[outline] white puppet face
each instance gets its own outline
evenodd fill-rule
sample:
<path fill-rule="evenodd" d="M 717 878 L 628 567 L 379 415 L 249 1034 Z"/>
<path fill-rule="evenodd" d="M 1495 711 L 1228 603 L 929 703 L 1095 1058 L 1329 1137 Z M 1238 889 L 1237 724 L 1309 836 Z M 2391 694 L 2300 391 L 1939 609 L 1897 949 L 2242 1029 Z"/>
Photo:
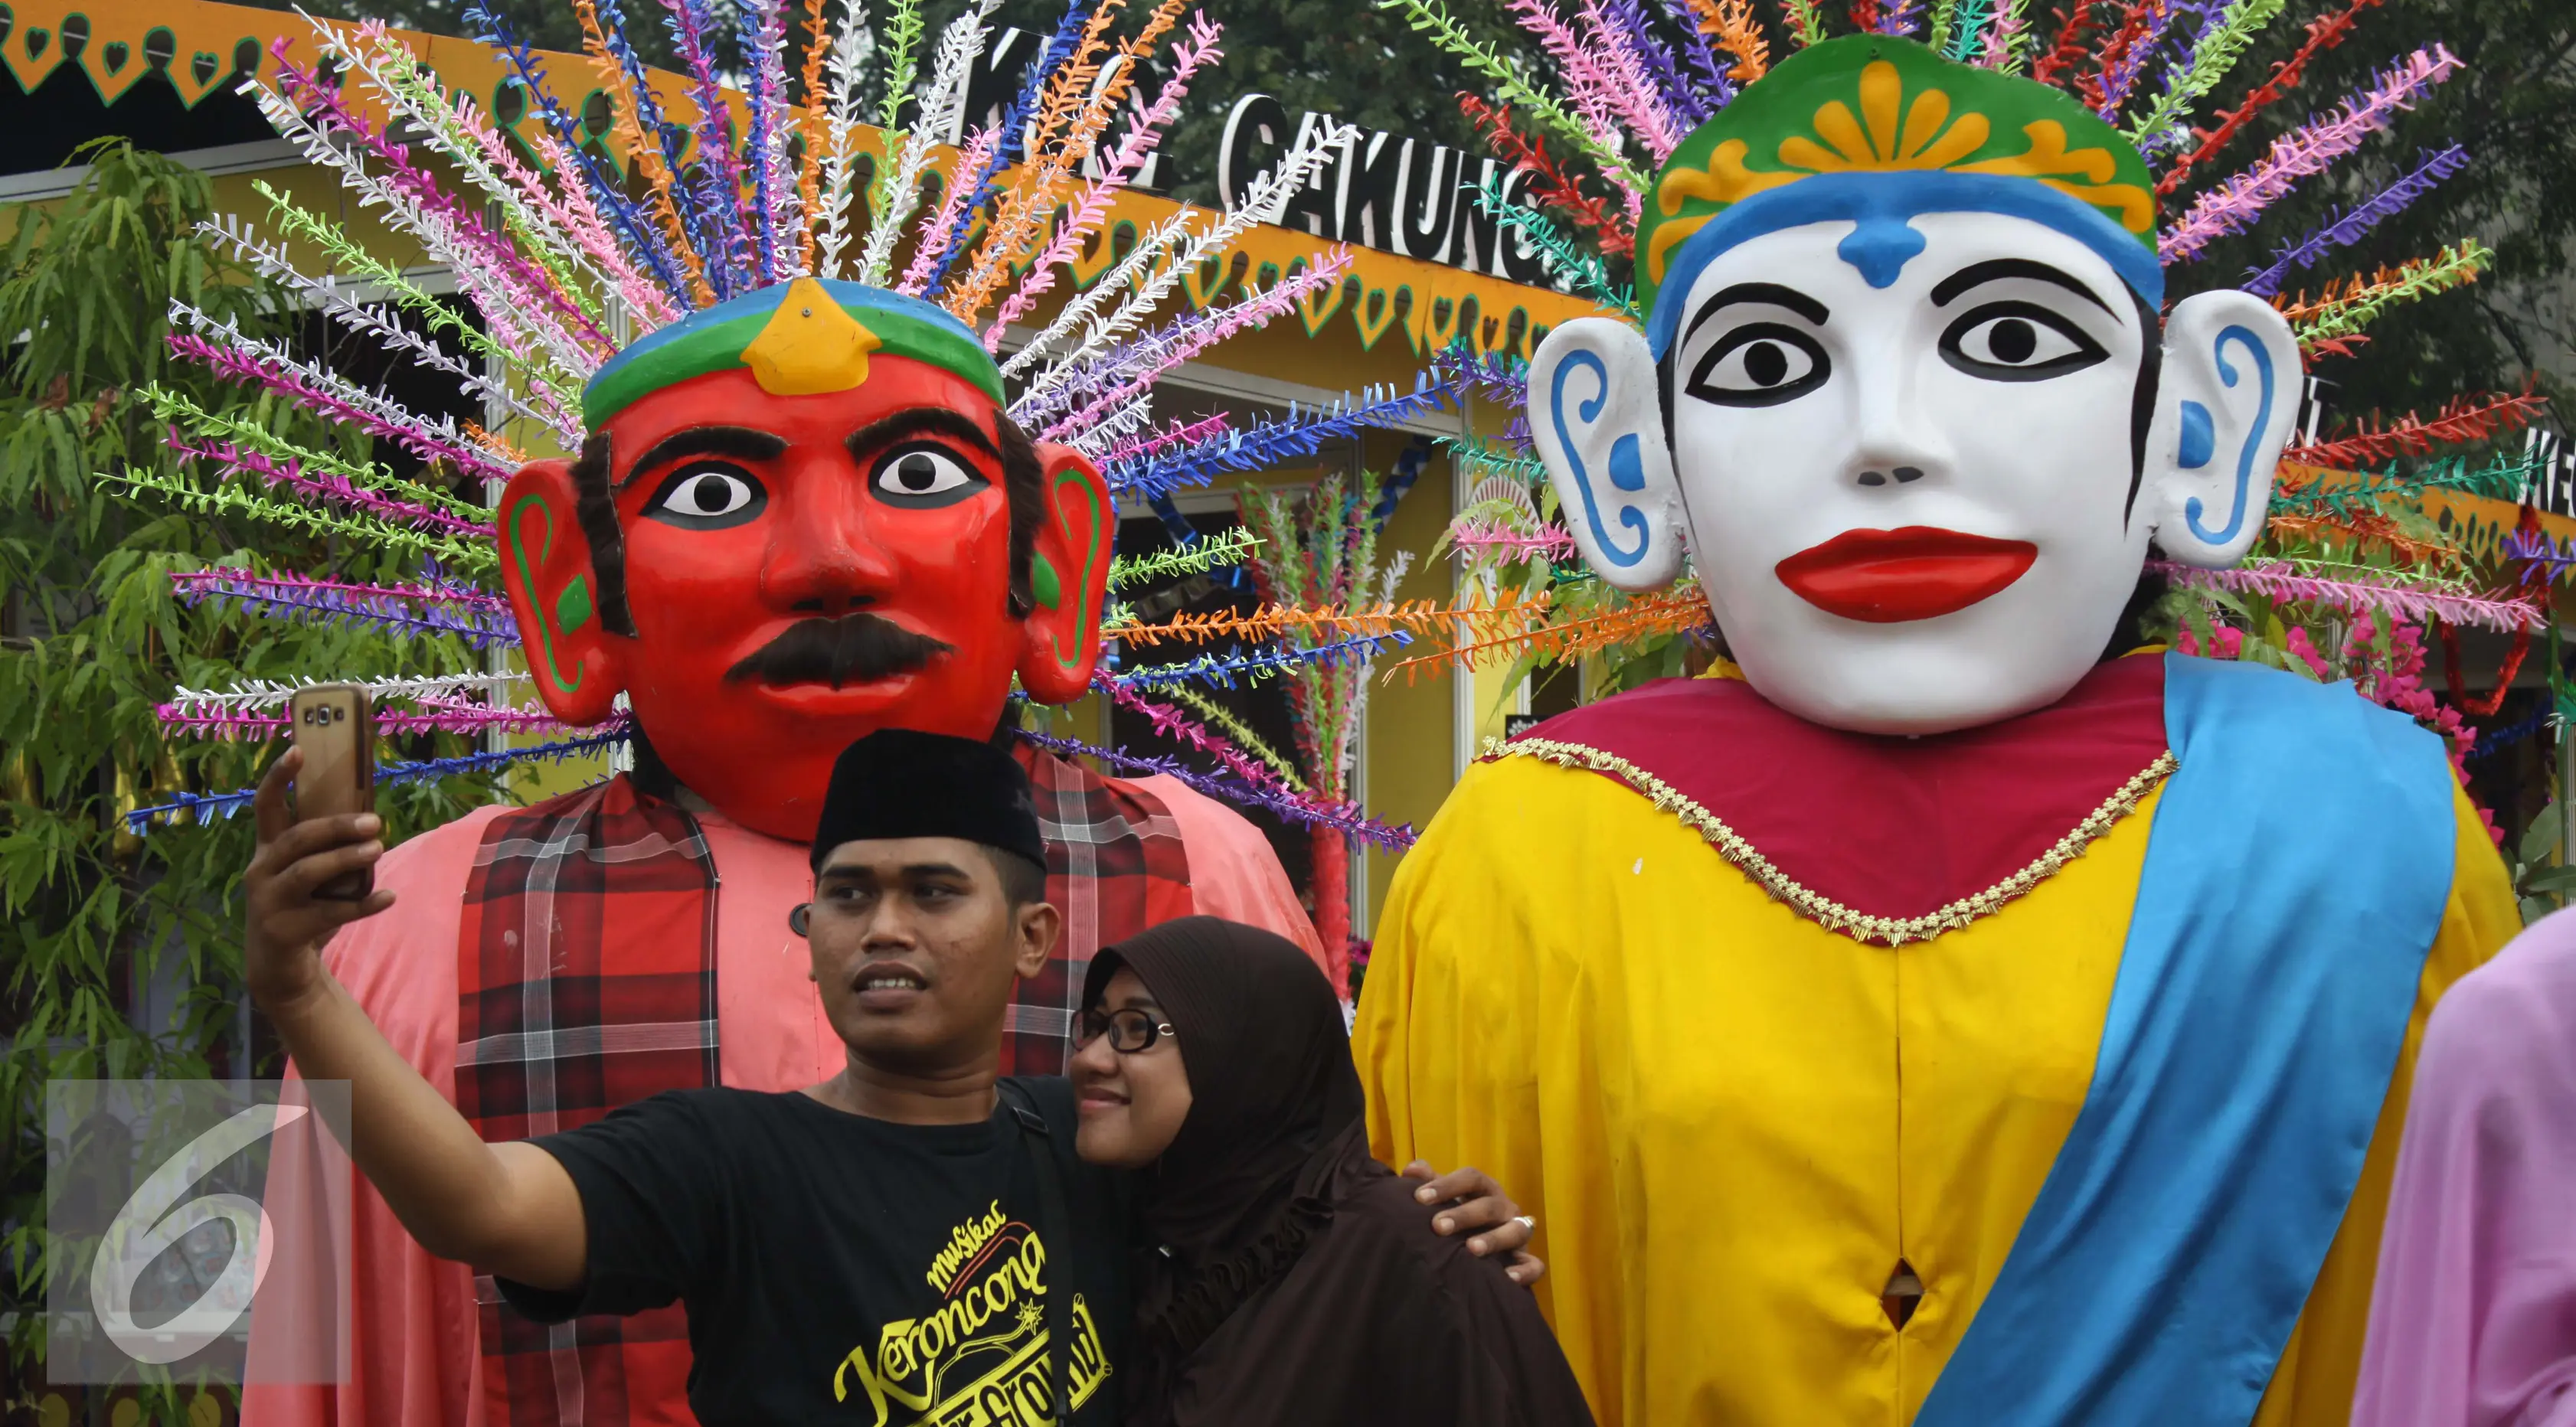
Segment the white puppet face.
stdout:
<path fill-rule="evenodd" d="M 1594 568 L 1629 589 L 1649 586 L 1683 526 L 1711 607 L 1749 681 L 1771 701 L 1818 723 L 1868 732 L 1932 732 L 1989 722 L 2054 702 L 2098 661 L 2137 582 L 2151 536 L 2194 563 L 2233 563 L 2256 532 L 2296 379 L 2296 347 L 2271 309 L 2241 294 L 2212 294 L 2176 311 L 2174 333 L 2207 347 L 2197 364 L 2177 349 L 2172 380 L 2141 392 L 2140 371 L 2160 340 L 2113 269 L 2083 243 L 2031 219 L 1984 213 L 1922 213 L 1909 220 L 1921 251 L 1867 272 L 1844 257 L 1849 221 L 1770 231 L 1719 254 L 1691 284 L 1670 355 L 1670 464 L 1645 458 L 1664 432 L 1620 444 L 1610 424 L 1651 420 L 1652 392 L 1638 400 L 1644 342 L 1605 321 L 1567 324 L 1533 363 L 1532 425 Z"/>
<path fill-rule="evenodd" d="M 1933 214 L 1915 221 L 1928 246 L 1882 290 L 1836 253 L 1848 224 L 1823 224 L 1765 234 L 1717 258 L 1692 286 L 1673 360 L 1672 444 L 1702 581 L 1735 656 L 1765 695 L 1812 720 L 1863 727 L 1975 721 L 2054 700 L 2095 661 L 2140 573 L 2148 530 L 2130 517 L 2133 394 L 2148 342 L 2127 289 L 2084 245 L 2030 221 L 1982 214 Z"/>

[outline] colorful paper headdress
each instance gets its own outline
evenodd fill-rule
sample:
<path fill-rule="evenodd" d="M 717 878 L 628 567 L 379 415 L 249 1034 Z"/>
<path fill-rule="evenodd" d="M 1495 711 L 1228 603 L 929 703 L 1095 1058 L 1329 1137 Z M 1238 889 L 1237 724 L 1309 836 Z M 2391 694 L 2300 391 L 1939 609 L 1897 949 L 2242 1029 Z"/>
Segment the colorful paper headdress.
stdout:
<path fill-rule="evenodd" d="M 983 388 L 1023 426 L 1101 457 L 1148 425 L 1154 381 L 1221 336 L 1259 325 L 1340 278 L 1330 256 L 1234 303 L 1149 325 L 1182 279 L 1281 208 L 1332 151 L 1339 135 L 1309 136 L 1229 214 L 1184 213 L 1153 227 L 1004 360 L 1004 330 L 1032 318 L 1070 260 L 1099 238 L 1118 195 L 1142 168 L 1196 75 L 1219 57 L 1220 28 L 1175 0 L 1161 0 L 1130 39 L 1110 38 L 1119 0 L 1070 7 L 999 122 L 976 127 L 952 150 L 997 0 L 982 0 L 949 26 L 925 64 L 918 0 L 893 6 L 886 58 L 857 6 L 832 25 L 821 0 L 806 5 L 802 106 L 789 105 L 788 0 L 752 0 L 733 24 L 748 72 L 739 96 L 720 86 L 711 47 L 720 19 L 700 4 L 673 4 L 667 16 L 687 71 L 683 111 L 628 44 L 617 5 L 576 5 L 617 145 L 584 131 L 535 54 L 485 11 L 469 12 L 526 92 L 528 118 L 512 132 L 454 93 L 382 22 L 314 26 L 324 66 L 308 70 L 277 45 L 274 86 L 249 89 L 276 128 L 449 271 L 485 326 L 475 355 L 507 364 L 506 380 L 458 372 L 472 395 L 505 408 L 521 438 L 577 450 L 586 428 L 663 385 L 739 364 L 779 392 L 847 390 L 875 350 L 934 364 Z M 372 399 L 379 434 L 478 474 L 505 474 L 520 458 L 496 430 L 454 430 Z M 323 217 L 272 194 L 272 222 L 391 292 L 398 308 L 436 328 L 435 303 Z M 223 234 L 254 266 L 315 296 L 318 307 L 416 357 L 415 334 L 385 320 L 232 220 Z M 206 343 L 290 384 L 285 361 L 180 313 Z M 1169 73 L 1153 105 L 1130 104 L 1136 80 L 1170 40 Z M 422 164 L 416 146 L 455 170 L 450 180 Z"/>
<path fill-rule="evenodd" d="M 1880 286 L 1921 243 L 1906 237 L 1905 219 L 1927 210 L 1997 212 L 2048 223 L 2088 244 L 2148 301 L 2160 301 L 2164 282 L 2154 249 L 2155 184 L 2133 144 L 2063 91 L 2030 80 L 1944 59 L 1913 41 L 1888 36 L 1854 35 L 1821 42 L 1789 58 L 1672 148 L 1645 203 L 1636 236 L 1638 303 L 1653 313 L 1660 290 L 1685 291 L 1705 263 L 1744 240 L 1786 227 L 1837 219 L 1859 224 L 1844 250 Z M 1658 353 L 1669 339 L 1670 316 L 1649 328 Z"/>
<path fill-rule="evenodd" d="M 806 63 L 790 84 L 790 0 L 667 0 L 661 10 L 687 74 L 656 76 L 629 45 L 618 0 L 575 0 L 587 70 L 566 87 L 487 10 L 467 10 L 527 103 L 508 129 L 473 96 L 454 92 L 385 24 L 314 21 L 319 63 L 298 62 L 283 39 L 246 91 L 309 162 L 335 174 L 358 206 L 451 274 L 469 321 L 331 218 L 267 188 L 266 230 L 227 214 L 208 231 L 250 268 L 292 289 L 336 331 L 377 342 L 416 380 L 451 384 L 442 405 L 482 419 L 429 413 L 185 303 L 173 308 L 173 351 L 375 441 L 371 456 L 202 408 L 156 385 L 140 394 L 172 429 L 177 470 L 110 473 L 110 479 L 183 508 L 275 522 L 385 554 L 382 584 L 241 568 L 180 573 L 184 598 L 413 636 L 428 671 L 312 669 L 312 679 L 366 682 L 388 734 L 524 734 L 563 731 L 544 709 L 492 698 L 517 677 L 480 671 L 481 651 L 516 638 L 497 572 L 491 492 L 535 453 L 580 451 L 590 430 L 661 387 L 737 368 L 782 396 L 851 390 L 885 359 L 918 360 L 966 379 L 1030 434 L 1091 456 L 1113 493 L 1142 501 L 1313 454 L 1370 427 L 1401 426 L 1451 398 L 1427 379 L 1239 427 L 1224 414 L 1153 430 L 1155 383 L 1201 352 L 1339 287 L 1349 254 L 1319 251 L 1260 288 L 1176 304 L 1190 274 L 1221 270 L 1240 235 L 1279 216 L 1357 132 L 1328 125 L 1303 135 L 1223 213 L 1184 207 L 1144 222 L 1115 210 L 1202 73 L 1220 57 L 1221 27 L 1180 0 L 1072 0 L 996 117 L 965 112 L 1000 0 L 975 0 L 936 37 L 925 36 L 921 0 L 883 0 L 881 33 L 861 0 L 805 0 Z M 1302 639 L 1098 678 L 1097 688 L 1132 704 L 1145 684 L 1223 683 L 1375 650 L 1390 634 L 1307 642 Z M 287 685 L 180 692 L 162 711 L 168 726 L 224 737 L 281 737 Z M 1231 757 L 1250 782 L 1157 763 L 1206 791 L 1374 838 L 1397 833 Z M 602 746 L 621 733 L 389 767 L 388 783 Z M 1242 559 L 1251 542 L 1217 540 L 1113 568 L 1115 583 Z M 1113 222 L 1137 231 L 1073 291 L 1055 291 L 1076 262 L 1100 250 Z M 140 810 L 133 817 L 237 812 L 246 790 Z M 744 60 L 738 92 L 719 82 L 715 45 L 723 28 Z M 1159 704 L 1155 722 L 1232 753 L 1232 744 Z M 1166 522 L 1183 544 L 1199 539 L 1174 509 Z M 1161 75 L 1151 99 L 1133 92 L 1149 69 Z M 1269 611 L 1271 637 L 1298 611 Z"/>
<path fill-rule="evenodd" d="M 2194 178 L 2282 98 L 2375 0 L 2341 0 L 2307 26 L 2305 41 L 2258 80 L 2233 73 L 2282 5 L 2129 0 L 2075 7 L 2046 42 L 2027 19 L 2028 0 L 1855 0 L 1848 12 L 1859 33 L 1828 38 L 1826 8 L 1807 0 L 1780 0 L 1773 18 L 1748 0 L 1583 0 L 1570 20 L 1547 0 L 1511 0 L 1508 9 L 1548 55 L 1553 72 L 1542 77 L 1479 44 L 1433 0 L 1385 0 L 1495 84 L 1503 105 L 1463 96 L 1461 106 L 1527 181 L 1481 199 L 1580 290 L 1635 317 L 1661 349 L 1655 302 L 1726 246 L 1788 225 L 1836 220 L 1855 224 L 1853 259 L 1867 275 L 1874 242 L 1886 273 L 1901 265 L 1907 215 L 1944 209 L 2007 212 L 2045 222 L 2088 243 L 2149 303 L 2161 302 L 2164 266 L 2198 260 L 2216 240 L 2251 229 L 2272 203 L 2348 157 L 2460 64 L 2438 43 L 2401 56 L 2341 104 L 2283 132 L 2245 169 L 2211 183 Z M 2280 249 L 2244 288 L 2267 298 L 2459 169 L 2468 155 L 2453 146 L 2434 152 L 2364 201 Z M 2386 306 L 2469 281 L 2485 254 L 2465 244 L 2338 292 L 2293 319 L 2303 338 L 2342 343 Z M 1634 289 L 1618 286 L 1607 260 L 1634 259 Z M 2210 102 L 2227 85 L 2242 86 L 2233 108 Z"/>

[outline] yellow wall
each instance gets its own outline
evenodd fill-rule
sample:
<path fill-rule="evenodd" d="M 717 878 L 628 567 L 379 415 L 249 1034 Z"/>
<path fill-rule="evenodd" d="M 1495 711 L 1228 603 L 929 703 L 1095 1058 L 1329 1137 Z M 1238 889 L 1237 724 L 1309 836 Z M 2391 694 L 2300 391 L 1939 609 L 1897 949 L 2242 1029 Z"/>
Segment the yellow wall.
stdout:
<path fill-rule="evenodd" d="M 1454 783 L 1453 684 L 1445 665 L 1427 665 L 1379 679 L 1372 693 L 1363 748 L 1362 803 L 1375 818 L 1389 823 L 1425 826 Z M 1447 604 L 1455 593 L 1454 561 L 1430 562 L 1425 557 L 1446 526 L 1454 501 L 1451 462 L 1436 454 L 1390 521 L 1381 549 L 1415 551 L 1415 564 L 1397 593 L 1400 600 L 1424 599 Z M 1365 916 L 1354 920 L 1354 935 L 1368 937 L 1399 857 L 1372 845 L 1353 884 L 1366 887 Z M 1405 438 L 1384 433 L 1371 440 L 1367 454 L 1372 465 L 1382 470 L 1390 466 Z"/>

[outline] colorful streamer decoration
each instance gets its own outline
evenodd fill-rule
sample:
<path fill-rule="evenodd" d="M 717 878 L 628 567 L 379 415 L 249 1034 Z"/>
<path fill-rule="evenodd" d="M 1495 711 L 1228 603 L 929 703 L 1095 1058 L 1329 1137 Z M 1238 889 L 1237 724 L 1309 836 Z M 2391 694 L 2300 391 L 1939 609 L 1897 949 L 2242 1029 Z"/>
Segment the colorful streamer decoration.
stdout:
<path fill-rule="evenodd" d="M 2416 259 L 2394 269 L 2383 269 L 2367 279 L 2355 274 L 2339 287 L 2330 285 L 2313 300 L 2304 296 L 2277 304 L 2290 321 L 2305 353 L 2342 355 L 2363 339 L 2358 333 L 2392 306 L 2413 302 L 2475 281 L 2480 271 L 2493 261 L 2493 251 L 2467 239 L 2428 258 Z"/>
<path fill-rule="evenodd" d="M 1217 655 L 1200 655 L 1187 660 L 1144 666 L 1106 677 L 1127 688 L 1151 688 L 1187 681 L 1232 688 L 1242 684 L 1257 684 L 1277 674 L 1306 666 L 1374 657 L 1389 647 L 1412 643 L 1412 636 L 1400 629 L 1383 634 L 1361 636 L 1300 648 L 1284 648 Z"/>
<path fill-rule="evenodd" d="M 1410 393 L 1378 386 L 1324 408 L 1291 408 L 1288 417 L 1104 467 L 1103 473 L 1114 492 L 1142 499 L 1168 494 L 1184 487 L 1208 484 L 1219 475 L 1252 472 L 1317 453 L 1325 444 L 1373 428 L 1393 427 L 1454 402 L 1450 389 L 1425 372 Z"/>
<path fill-rule="evenodd" d="M 2349 98 L 2338 111 L 2308 123 L 2275 141 L 2259 161 L 2204 193 L 2159 238 L 2159 253 L 2167 263 L 2190 260 L 2220 237 L 2248 228 L 2270 204 L 2289 192 L 2302 180 L 2321 172 L 2357 149 L 2364 138 L 2383 129 L 2424 91 L 2457 71 L 2460 61 L 2438 43 L 2409 56 L 2380 75 L 2377 83 Z"/>
<path fill-rule="evenodd" d="M 2207 570 L 2166 562 L 2149 562 L 2148 570 L 2184 587 L 2257 594 L 2273 600 L 2353 613 L 2377 612 L 2421 623 L 2435 620 L 2511 633 L 2546 628 L 2549 614 L 2533 599 L 2476 597 L 2387 578 L 2323 578 L 2279 562 L 2257 562 L 2231 569 Z"/>
<path fill-rule="evenodd" d="M 2341 469 L 2391 459 L 2399 455 L 2423 456 L 2438 446 L 2476 443 L 2527 426 L 2537 419 L 2547 403 L 2527 389 L 2516 395 L 2461 395 L 2444 404 L 2431 418 L 2409 413 L 2393 422 L 2382 422 L 2375 416 L 2354 429 L 2318 443 L 2290 447 L 2283 452 L 2283 462 Z"/>
<path fill-rule="evenodd" d="M 2335 249 L 2348 246 L 2467 165 L 2468 151 L 2453 145 L 2425 156 L 2419 166 L 2364 201 L 2306 235 L 2297 243 L 2276 251 L 2273 265 L 2257 273 L 2245 284 L 2244 290 L 2265 297 L 2275 296 L 2289 273 L 2312 267 Z"/>
<path fill-rule="evenodd" d="M 1178 548 L 1145 555 L 1114 557 L 1108 583 L 1112 590 L 1178 575 L 1200 573 L 1216 567 L 1238 563 L 1262 543 L 1247 530 L 1238 527 Z M 1114 630 L 1104 627 L 1104 637 L 1127 638 L 1133 625 Z"/>
<path fill-rule="evenodd" d="M 2357 550 L 2377 552 L 2416 568 L 2444 566 L 2463 558 L 2461 547 L 2448 542 L 2421 538 L 2402 529 L 2393 518 L 2373 508 L 2303 515 L 2274 511 L 2267 523 L 2268 538 L 2283 545 L 2347 546 Z"/>
<path fill-rule="evenodd" d="M 2433 492 L 2454 492 L 2504 501 L 2515 501 L 2542 466 L 2537 456 L 2498 455 L 2480 465 L 2463 458 L 2449 458 L 2410 474 L 2399 474 L 2395 468 L 2368 474 L 2285 467 L 2271 507 L 2276 519 L 2283 514 L 2322 514 L 2341 516 L 2368 511 L 2389 500 L 2413 501 Z"/>
<path fill-rule="evenodd" d="M 1546 613 L 1547 601 L 1510 596 L 1482 605 L 1441 606 L 1427 600 L 1363 602 L 1347 608 L 1302 604 L 1270 604 L 1246 613 L 1197 615 L 1185 612 L 1155 624 L 1124 624 L 1103 632 L 1129 645 L 1147 646 L 1169 642 L 1205 643 L 1218 639 L 1274 640 L 1293 634 L 1312 638 L 1419 636 L 1439 637 L 1458 628 L 1493 629 L 1513 626 Z"/>
<path fill-rule="evenodd" d="M 1157 733 L 1183 743 L 1210 756 L 1244 782 L 1283 793 L 1294 791 L 1289 778 L 1248 754 L 1177 708 L 1144 698 L 1129 687 L 1113 679 L 1097 678 L 1093 686 L 1109 696 L 1116 707 L 1145 715 Z"/>
<path fill-rule="evenodd" d="M 1633 252 L 1634 225 L 1623 212 L 1613 211 L 1606 197 L 1587 193 L 1552 155 L 1542 137 L 1523 134 L 1511 124 L 1511 107 L 1490 105 L 1470 94 L 1460 94 L 1458 103 L 1464 115 L 1486 135 L 1488 143 L 1516 170 L 1535 180 L 1530 191 L 1546 208 L 1595 235 L 1604 253 L 1625 255 Z"/>
<path fill-rule="evenodd" d="M 378 585 L 219 567 L 203 570 L 170 572 L 174 596 L 192 606 L 215 602 L 252 614 L 318 623 L 364 626 L 395 634 L 428 637 L 454 635 L 479 650 L 515 642 L 519 634 L 506 600 L 461 587 L 441 585 Z"/>
<path fill-rule="evenodd" d="M 1292 822 L 1325 828 L 1399 852 L 1409 848 L 1419 837 L 1410 824 L 1390 825 L 1367 817 L 1355 803 L 1332 804 L 1301 794 L 1276 792 L 1201 772 L 1171 759 L 1135 755 L 1125 751 L 1020 729 L 1018 737 L 1060 756 L 1092 758 L 1105 766 L 1127 774 L 1171 776 L 1198 791 L 1242 807 L 1263 809 Z"/>
<path fill-rule="evenodd" d="M 504 672 L 365 678 L 312 678 L 293 682 L 247 678 L 221 690 L 176 689 L 171 700 L 160 707 L 169 715 L 184 717 L 223 713 L 255 714 L 283 710 L 302 689 L 328 683 L 349 683 L 362 688 L 376 704 L 396 699 L 462 704 L 500 685 L 526 682 L 525 674 Z"/>
<path fill-rule="evenodd" d="M 1658 635 L 1694 633 L 1713 627 L 1705 597 L 1694 587 L 1652 595 L 1596 614 L 1539 624 L 1518 632 L 1497 634 L 1439 652 L 1405 659 L 1389 671 L 1404 671 L 1410 680 L 1427 666 L 1446 662 L 1462 669 L 1479 668 L 1504 660 L 1538 658 L 1569 662 L 1601 650 L 1634 643 Z"/>
<path fill-rule="evenodd" d="M 2305 41 L 2290 57 L 2277 65 L 2270 75 L 2247 94 L 2236 109 L 2221 114 L 2217 123 L 2199 135 L 2200 141 L 2158 182 L 2159 197 L 2177 192 L 2197 166 L 2225 149 L 2248 123 L 2302 82 L 2306 65 L 2325 52 L 2338 46 L 2354 29 L 2361 11 L 2380 5 L 2384 0 L 2351 0 L 2342 10 L 2319 16 L 2308 24 Z M 2078 0 L 2079 15 L 2097 0 Z M 2067 32 L 2073 38 L 2075 27 L 2071 23 Z"/>
<path fill-rule="evenodd" d="M 163 504 L 200 514 L 238 515 L 304 531 L 309 534 L 347 538 L 438 563 L 451 568 L 489 570 L 498 564 L 490 544 L 429 533 L 369 516 L 339 514 L 291 501 L 258 496 L 236 485 L 198 486 L 185 477 L 127 468 L 123 472 L 101 472 L 97 478 L 121 487 L 130 494 L 155 497 Z"/>
<path fill-rule="evenodd" d="M 1462 522 L 1452 526 L 1448 538 L 1463 556 L 1496 555 L 1518 560 L 1538 559 L 1559 560 L 1572 558 L 1577 552 L 1576 542 L 1570 532 L 1556 525 L 1537 531 L 1521 531 L 1490 523 Z"/>
<path fill-rule="evenodd" d="M 1225 734 L 1239 749 L 1257 759 L 1289 787 L 1300 792 L 1309 791 L 1301 775 L 1292 763 L 1238 717 L 1202 691 L 1182 685 L 1164 691 Z"/>
<path fill-rule="evenodd" d="M 1550 272 L 1570 281 L 1577 290 L 1641 323 L 1644 316 L 1636 309 L 1630 288 L 1614 283 L 1600 257 L 1582 251 L 1540 213 L 1503 196 L 1504 178 L 1488 176 L 1469 196 L 1479 209 L 1536 247 Z"/>
<path fill-rule="evenodd" d="M 1207 441 L 1231 429 L 1232 419 L 1228 414 L 1220 413 L 1192 422 L 1175 422 L 1162 431 L 1130 437 L 1110 447 L 1101 457 L 1106 464 L 1131 461 L 1177 446 Z"/>

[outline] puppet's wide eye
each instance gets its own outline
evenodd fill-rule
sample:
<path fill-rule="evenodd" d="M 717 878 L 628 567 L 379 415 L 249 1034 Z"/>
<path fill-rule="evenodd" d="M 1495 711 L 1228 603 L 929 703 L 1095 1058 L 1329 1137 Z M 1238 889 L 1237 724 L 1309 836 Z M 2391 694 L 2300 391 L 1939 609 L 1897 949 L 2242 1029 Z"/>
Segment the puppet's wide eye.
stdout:
<path fill-rule="evenodd" d="M 2012 301 L 1987 304 L 1964 315 L 1945 332 L 1938 345 L 1943 358 L 1955 369 L 1984 379 L 2003 381 L 2039 381 L 2091 366 L 2107 358 L 2106 350 L 2071 320 L 2034 303 Z"/>
<path fill-rule="evenodd" d="M 644 516 L 687 529 L 710 530 L 735 526 L 756 518 L 766 506 L 766 491 L 759 479 L 739 466 L 719 461 L 690 462 L 671 472 L 645 508 Z"/>
<path fill-rule="evenodd" d="M 950 505 L 988 487 L 990 482 L 949 448 L 933 443 L 918 443 L 891 450 L 879 459 L 869 480 L 879 499 L 898 505 L 920 508 Z"/>
<path fill-rule="evenodd" d="M 1683 390 L 1689 396 L 1716 404 L 1745 407 L 1770 406 L 1793 400 L 1820 387 L 1830 374 L 1830 360 L 1810 335 L 1779 324 L 1757 323 L 1727 332 L 1698 359 Z"/>

